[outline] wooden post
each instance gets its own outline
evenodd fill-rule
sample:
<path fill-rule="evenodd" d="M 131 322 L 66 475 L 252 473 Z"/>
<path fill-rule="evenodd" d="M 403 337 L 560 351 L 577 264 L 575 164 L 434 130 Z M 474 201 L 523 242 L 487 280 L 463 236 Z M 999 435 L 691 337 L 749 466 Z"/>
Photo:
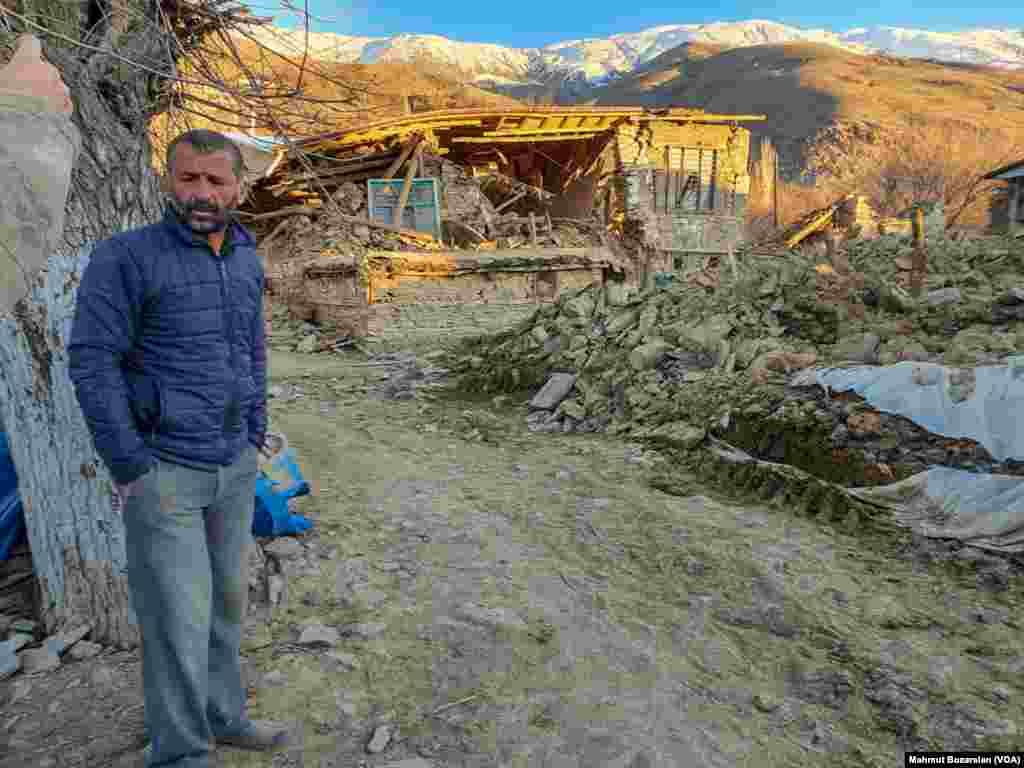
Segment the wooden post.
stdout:
<path fill-rule="evenodd" d="M 398 157 L 392 163 L 385 172 L 383 179 L 391 179 L 414 150 L 418 147 L 421 137 L 417 136 L 406 143 Z"/>
<path fill-rule="evenodd" d="M 913 211 L 912 222 L 913 243 L 914 249 L 912 260 L 912 267 L 910 285 L 911 294 L 915 296 L 920 295 L 922 290 L 927 266 L 927 252 L 924 237 L 924 216 L 922 208 L 918 207 Z"/>
<path fill-rule="evenodd" d="M 778 157 L 777 151 L 772 153 L 773 177 L 772 185 L 773 189 L 773 210 L 774 226 L 777 230 L 779 226 L 779 199 L 778 194 L 779 180 Z"/>
<path fill-rule="evenodd" d="M 1012 237 L 1016 236 L 1021 226 L 1020 222 L 1022 201 L 1021 200 L 1021 189 L 1024 184 L 1024 180 L 1020 179 L 1012 179 L 1010 183 L 1010 187 L 1008 199 L 1008 234 Z"/>
<path fill-rule="evenodd" d="M 392 226 L 401 226 L 404 209 L 408 201 L 418 164 L 421 149 L 417 146 L 416 152 L 413 158 L 410 160 L 398 202 L 393 217 Z"/>

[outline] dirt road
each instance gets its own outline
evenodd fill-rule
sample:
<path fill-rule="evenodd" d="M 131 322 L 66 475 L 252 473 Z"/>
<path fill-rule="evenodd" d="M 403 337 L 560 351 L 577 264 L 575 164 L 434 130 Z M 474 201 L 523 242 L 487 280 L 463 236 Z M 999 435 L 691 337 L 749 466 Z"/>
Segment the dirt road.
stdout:
<path fill-rule="evenodd" d="M 272 353 L 272 426 L 287 434 L 315 491 L 295 508 L 316 522 L 309 536 L 269 546 L 288 586 L 278 608 L 254 604 L 245 645 L 252 686 L 252 715 L 295 721 L 298 747 L 273 758 L 221 750 L 222 766 L 305 766 L 496 767 L 795 766 L 828 765 L 889 766 L 901 764 L 904 747 L 971 749 L 1019 744 L 1024 714 L 1016 679 L 1024 668 L 1024 645 L 1017 622 L 1020 589 L 1014 579 L 982 579 L 927 561 L 922 545 L 901 556 L 779 510 L 738 505 L 710 492 L 681 498 L 656 491 L 645 481 L 660 457 L 605 435 L 530 434 L 525 427 L 526 402 L 461 402 L 429 396 L 430 363 L 388 365 L 359 356 Z M 10 680 L 0 691 L 3 734 L 11 747 L 0 766 L 128 766 L 140 748 L 141 702 L 134 655 L 113 654 L 66 665 L 56 673 Z"/>

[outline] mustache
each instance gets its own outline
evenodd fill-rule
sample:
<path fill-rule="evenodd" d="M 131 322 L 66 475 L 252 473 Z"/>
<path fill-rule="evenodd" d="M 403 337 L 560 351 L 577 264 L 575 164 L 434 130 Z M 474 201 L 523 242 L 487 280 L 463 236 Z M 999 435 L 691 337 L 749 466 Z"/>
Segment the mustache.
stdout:
<path fill-rule="evenodd" d="M 223 209 L 213 202 L 201 200 L 190 200 L 185 203 L 186 212 L 195 212 L 220 213 Z"/>

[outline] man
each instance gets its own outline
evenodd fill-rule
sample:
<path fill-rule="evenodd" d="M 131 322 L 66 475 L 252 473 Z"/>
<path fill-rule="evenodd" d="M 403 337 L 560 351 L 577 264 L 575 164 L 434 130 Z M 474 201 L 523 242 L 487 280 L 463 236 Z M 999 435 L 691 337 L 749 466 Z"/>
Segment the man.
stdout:
<path fill-rule="evenodd" d="M 239 654 L 248 585 L 246 548 L 251 536 L 258 457 L 266 430 L 266 365 L 262 303 L 264 277 L 251 235 L 231 217 L 242 196 L 243 161 L 238 147 L 220 133 L 194 129 L 176 138 L 167 150 L 167 209 L 162 222 L 111 237 L 97 246 L 82 277 L 69 349 L 71 379 L 97 451 L 110 471 L 125 522 L 129 591 L 141 630 L 146 724 L 150 743 L 145 760 L 147 767 L 208 768 L 214 740 L 245 748 L 272 749 L 285 744 L 286 731 L 282 726 L 246 718 Z"/>

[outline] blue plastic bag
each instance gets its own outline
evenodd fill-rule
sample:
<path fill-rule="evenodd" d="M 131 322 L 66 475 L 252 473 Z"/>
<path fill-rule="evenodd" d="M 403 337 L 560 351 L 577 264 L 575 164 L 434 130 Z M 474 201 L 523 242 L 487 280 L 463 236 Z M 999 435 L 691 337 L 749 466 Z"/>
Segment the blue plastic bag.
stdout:
<path fill-rule="evenodd" d="M 269 460 L 262 462 L 256 484 L 255 512 L 253 522 L 253 535 L 260 537 L 275 537 L 300 533 L 312 527 L 312 523 L 304 517 L 290 514 L 289 502 L 293 498 L 309 494 L 310 486 L 303 477 L 292 451 L 283 435 L 273 434 L 268 436 L 268 441 L 273 448 L 273 453 Z"/>
<path fill-rule="evenodd" d="M 312 523 L 304 517 L 291 514 L 289 504 L 292 497 L 278 491 L 271 480 L 261 473 L 256 479 L 256 498 L 252 532 L 255 537 L 275 537 L 300 533 L 312 527 Z"/>
<path fill-rule="evenodd" d="M 18 483 L 15 468 L 11 457 L 6 433 L 0 429 L 0 562 L 9 559 L 11 551 L 26 540 L 26 531 L 23 506 L 18 491 Z"/>

